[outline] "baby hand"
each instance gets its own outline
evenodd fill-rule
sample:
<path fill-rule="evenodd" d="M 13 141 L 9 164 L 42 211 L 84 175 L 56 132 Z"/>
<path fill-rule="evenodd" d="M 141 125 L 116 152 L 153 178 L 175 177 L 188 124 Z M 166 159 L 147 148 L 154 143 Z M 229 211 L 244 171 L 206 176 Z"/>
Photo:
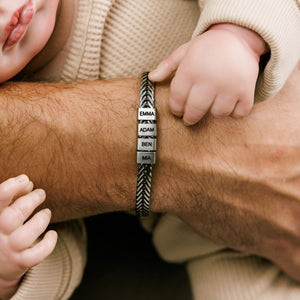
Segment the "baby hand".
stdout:
<path fill-rule="evenodd" d="M 236 117 L 246 116 L 250 111 L 253 105 L 255 88 L 257 78 L 259 70 L 259 55 L 256 50 L 264 52 L 264 42 L 254 32 L 250 32 L 263 44 L 258 46 L 251 40 L 252 36 L 243 40 L 242 35 L 239 30 L 251 31 L 250 30 L 229 24 L 220 24 L 212 27 L 211 29 L 175 50 L 168 58 L 161 62 L 157 68 L 149 74 L 149 78 L 154 81 L 162 81 L 171 76 L 174 71 L 177 71 L 170 85 L 170 99 L 169 103 L 172 113 L 179 117 L 183 116 L 183 120 L 186 125 L 192 125 L 199 121 L 208 111 L 215 117 L 231 116 Z M 231 27 L 238 28 L 236 33 L 235 30 L 228 30 L 227 26 L 231 29 Z"/>
<path fill-rule="evenodd" d="M 0 184 L 0 280 L 0 297 L 6 298 L 14 291 L 19 280 L 28 269 L 38 264 L 48 256 L 53 250 L 56 244 L 57 239 L 57 235 L 55 231 L 48 231 L 40 242 L 38 240 L 39 236 L 45 231 L 50 221 L 51 213 L 49 209 L 44 209 L 39 211 L 30 218 L 33 212 L 45 199 L 45 192 L 40 189 L 33 190 L 33 185 L 25 174 L 18 177 L 9 179 Z"/>

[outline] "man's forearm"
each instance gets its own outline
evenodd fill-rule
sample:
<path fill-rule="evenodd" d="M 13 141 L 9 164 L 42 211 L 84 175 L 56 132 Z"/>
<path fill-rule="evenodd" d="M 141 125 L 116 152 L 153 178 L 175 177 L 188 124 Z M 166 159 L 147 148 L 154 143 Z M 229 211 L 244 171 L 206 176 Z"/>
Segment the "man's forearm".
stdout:
<path fill-rule="evenodd" d="M 0 116 L 1 151 L 0 166 L 0 180 L 25 172 L 37 187 L 46 189 L 47 195 L 46 205 L 52 209 L 54 221 L 76 218 L 104 212 L 134 209 L 135 201 L 137 168 L 136 161 L 137 113 L 139 94 L 139 79 L 121 79 L 78 83 L 7 83 L 1 87 Z M 201 130 L 190 130 L 181 125 L 181 121 L 173 117 L 169 111 L 167 102 L 169 89 L 167 83 L 156 88 L 156 106 L 159 112 L 158 123 L 158 163 L 154 167 L 151 210 L 164 211 L 177 207 L 173 193 L 179 194 L 184 197 L 190 177 L 196 166 L 195 162 L 189 161 L 192 149 L 197 152 L 197 169 L 202 169 L 202 163 L 210 148 L 206 135 L 202 135 Z M 182 174 L 174 177 L 178 170 Z M 201 181 L 199 172 L 197 181 Z M 203 185 L 197 185 L 196 189 Z"/>
<path fill-rule="evenodd" d="M 184 127 L 181 120 L 173 117 L 168 109 L 168 87 L 165 83 L 156 87 L 156 106 L 158 110 L 158 136 L 157 163 L 153 170 L 151 210 L 159 212 L 170 212 L 179 216 L 199 232 L 215 241 L 224 243 L 233 248 L 261 255 L 273 260 L 296 279 L 300 280 L 298 253 L 300 230 L 299 209 L 300 189 L 300 147 L 299 118 L 300 108 L 299 69 L 297 69 L 283 91 L 274 98 L 256 106 L 249 117 L 241 120 L 206 118 L 198 125 L 191 128 Z M 0 170 L 1 180 L 22 173 L 28 174 L 35 184 L 47 191 L 46 205 L 53 209 L 55 221 L 111 211 L 135 209 L 136 169 L 135 158 L 139 79 L 122 79 L 84 83 L 60 84 L 33 84 L 11 83 L 2 87 L 0 116 L 1 142 Z"/>
<path fill-rule="evenodd" d="M 272 260 L 296 280 L 300 281 L 300 148 L 299 116 L 300 112 L 300 64 L 298 64 L 285 86 L 279 93 L 270 100 L 257 104 L 248 118 L 237 120 L 232 118 L 222 119 L 208 118 L 190 131 L 185 131 L 184 135 L 188 136 L 188 140 L 181 136 L 173 151 L 174 164 L 168 186 L 175 181 L 173 194 L 173 199 L 167 209 L 180 217 L 204 236 L 233 248 L 265 257 Z M 185 145 L 179 141 L 190 142 Z"/>
<path fill-rule="evenodd" d="M 1 156 L 0 163 L 0 180 L 22 173 L 26 173 L 35 185 L 46 190 L 47 194 L 46 205 L 52 209 L 54 221 L 85 216 L 113 210 L 126 210 L 134 208 L 135 182 L 136 178 L 135 153 L 136 109 L 137 105 L 138 80 L 119 80 L 65 84 L 7 83 L 1 87 L 0 115 Z"/>
<path fill-rule="evenodd" d="M 117 80 L 98 81 L 79 83 L 8 83 L 2 86 L 0 106 L 1 153 L 0 164 L 0 180 L 25 172 L 37 186 L 46 190 L 47 194 L 46 205 L 52 209 L 54 221 L 76 218 L 104 212 L 134 209 L 137 177 L 136 150 L 137 128 L 137 113 L 139 94 L 139 79 L 115 79 Z M 204 161 L 211 160 L 212 145 L 209 140 L 210 130 L 205 133 L 207 125 L 202 128 L 186 129 L 179 120 L 173 117 L 169 111 L 167 102 L 169 89 L 167 83 L 156 88 L 156 106 L 158 110 L 158 161 L 154 168 L 153 177 L 151 209 L 155 211 L 174 211 L 181 206 L 180 199 L 184 197 L 186 203 L 198 202 L 194 194 L 205 194 L 202 176 Z M 189 185 L 194 193 L 188 197 Z M 192 176 L 197 176 L 192 184 L 191 180 Z"/>

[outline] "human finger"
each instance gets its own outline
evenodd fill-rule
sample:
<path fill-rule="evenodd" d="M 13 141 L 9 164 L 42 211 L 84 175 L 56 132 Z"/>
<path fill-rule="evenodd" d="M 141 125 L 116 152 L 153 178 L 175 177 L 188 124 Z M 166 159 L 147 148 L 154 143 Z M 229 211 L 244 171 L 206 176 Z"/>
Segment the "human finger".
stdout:
<path fill-rule="evenodd" d="M 179 47 L 169 56 L 158 65 L 154 70 L 150 72 L 148 76 L 150 80 L 158 82 L 162 81 L 168 78 L 175 72 L 183 58 L 187 50 L 189 43 L 189 42 L 184 44 Z"/>
<path fill-rule="evenodd" d="M 48 256 L 52 253 L 55 247 L 57 240 L 57 234 L 55 231 L 51 230 L 44 235 L 43 239 L 34 246 L 21 252 L 18 259 L 19 261 L 19 265 L 23 266 L 25 268 L 31 268 L 36 265 L 40 263 Z"/>
<path fill-rule="evenodd" d="M 176 72 L 175 76 L 172 80 L 170 86 L 170 93 L 169 106 L 172 113 L 178 117 L 182 117 L 183 115 L 186 102 L 188 95 L 192 85 L 192 82 L 182 72 Z"/>
<path fill-rule="evenodd" d="M 51 211 L 48 209 L 43 209 L 37 213 L 29 220 L 22 226 L 12 233 L 10 237 L 10 245 L 13 250 L 17 252 L 24 250 L 32 246 L 33 244 L 46 229 L 50 222 L 51 216 Z"/>
<path fill-rule="evenodd" d="M 11 233 L 23 224 L 37 207 L 44 201 L 46 196 L 44 190 L 40 189 L 36 189 L 28 194 L 19 198 L 10 206 L 4 209 L 1 215 L 0 222 L 0 229 L 7 234 Z"/>
<path fill-rule="evenodd" d="M 26 175 L 20 175 L 20 176 L 8 179 L 0 184 L 0 213 L 1 213 L 3 209 L 9 205 L 16 197 L 32 190 L 33 186 L 32 182 L 29 179 Z"/>
<path fill-rule="evenodd" d="M 231 96 L 221 95 L 217 95 L 210 109 L 210 113 L 215 117 L 222 117 L 229 116 L 233 111 L 237 102 L 235 98 Z"/>
<path fill-rule="evenodd" d="M 191 89 L 187 100 L 185 108 L 183 117 L 183 121 L 186 126 L 194 125 L 196 123 L 207 113 L 213 102 L 215 97 L 215 92 L 211 89 L 202 85 L 194 85 Z"/>
<path fill-rule="evenodd" d="M 242 100 L 238 100 L 234 109 L 231 115 L 232 117 L 236 118 L 240 118 L 248 115 L 250 112 L 252 108 L 253 104 L 253 99 L 250 99 L 246 98 Z"/>

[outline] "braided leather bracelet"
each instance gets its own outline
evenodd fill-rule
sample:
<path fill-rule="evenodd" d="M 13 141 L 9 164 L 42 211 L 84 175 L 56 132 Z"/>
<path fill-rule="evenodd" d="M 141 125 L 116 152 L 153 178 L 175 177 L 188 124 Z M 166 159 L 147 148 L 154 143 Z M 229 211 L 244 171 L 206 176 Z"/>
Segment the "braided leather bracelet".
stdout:
<path fill-rule="evenodd" d="M 151 189 L 152 167 L 156 160 L 156 138 L 157 134 L 156 125 L 156 111 L 154 107 L 154 84 L 148 79 L 148 72 L 144 72 L 141 77 L 140 98 L 140 106 L 138 112 L 138 129 L 137 152 L 138 176 L 137 181 L 136 204 L 136 215 L 140 217 L 149 215 L 150 211 L 150 195 Z"/>

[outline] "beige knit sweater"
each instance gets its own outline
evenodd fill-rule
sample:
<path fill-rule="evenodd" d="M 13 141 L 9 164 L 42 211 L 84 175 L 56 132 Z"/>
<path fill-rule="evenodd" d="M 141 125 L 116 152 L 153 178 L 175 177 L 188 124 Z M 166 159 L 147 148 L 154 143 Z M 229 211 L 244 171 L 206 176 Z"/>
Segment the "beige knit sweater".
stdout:
<path fill-rule="evenodd" d="M 57 81 L 90 80 L 102 78 L 137 76 L 144 70 L 152 69 L 178 46 L 192 37 L 205 31 L 214 23 L 229 22 L 251 28 L 263 37 L 271 49 L 270 59 L 259 77 L 256 93 L 258 100 L 265 99 L 280 89 L 300 57 L 300 24 L 299 1 L 293 0 L 203 0 L 198 2 L 191 0 L 76 0 L 77 8 L 72 31 L 69 39 L 61 54 L 36 75 L 35 79 Z M 51 257 L 25 275 L 23 282 L 13 299 L 24 300 L 42 299 L 46 300 L 67 299 L 80 280 L 84 261 L 84 251 L 80 251 L 80 244 L 67 226 L 60 232 L 62 240 Z M 154 242 L 161 256 L 170 261 L 177 262 L 187 261 L 205 254 L 219 251 L 222 247 L 200 237 L 176 218 L 168 215 L 161 217 L 156 228 L 150 221 L 148 225 L 154 232 Z M 47 272 L 48 268 L 55 270 L 60 261 L 64 263 L 58 268 L 59 278 L 55 272 Z M 66 259 L 66 252 L 81 263 Z M 195 270 L 190 266 L 191 273 Z M 193 286 L 196 299 L 195 286 Z M 201 15 L 198 8 L 200 5 Z"/>
<path fill-rule="evenodd" d="M 10 299 L 15 300 L 49 300 L 68 299 L 80 282 L 82 278 L 84 269 L 86 262 L 86 237 L 85 226 L 81 220 L 76 220 L 58 224 L 54 226 L 58 234 L 58 239 L 56 247 L 52 254 L 40 264 L 32 268 L 26 273 L 16 294 Z"/>

